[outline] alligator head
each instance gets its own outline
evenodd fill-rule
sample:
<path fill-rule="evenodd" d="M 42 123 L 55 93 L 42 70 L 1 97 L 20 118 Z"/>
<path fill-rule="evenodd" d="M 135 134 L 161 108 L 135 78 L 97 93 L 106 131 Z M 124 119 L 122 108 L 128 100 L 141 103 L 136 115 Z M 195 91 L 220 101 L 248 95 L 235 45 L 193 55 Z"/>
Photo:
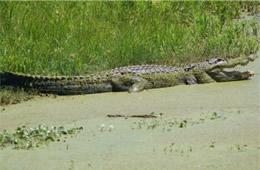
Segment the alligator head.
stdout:
<path fill-rule="evenodd" d="M 218 82 L 233 81 L 250 79 L 249 78 L 254 75 L 254 71 L 247 71 L 243 72 L 237 71 L 226 71 L 223 69 L 232 68 L 233 68 L 239 65 L 245 66 L 246 65 L 250 62 L 255 60 L 255 56 L 251 55 L 250 55 L 246 57 L 240 57 L 233 59 L 228 60 L 220 58 L 216 58 L 208 59 L 207 61 L 194 64 L 185 67 L 184 70 L 188 72 L 188 71 L 197 70 L 201 70 L 207 73 L 206 77 L 207 76 L 210 76 L 206 79 Z M 207 83 L 203 81 L 199 83 Z"/>
<path fill-rule="evenodd" d="M 255 60 L 255 57 L 252 55 L 245 57 L 241 57 L 229 60 L 227 60 L 219 58 L 211 59 L 206 62 L 210 63 L 205 68 L 205 72 L 213 79 L 218 82 L 234 81 L 250 79 L 249 78 L 254 75 L 254 72 L 252 71 L 245 71 L 243 72 L 234 70 L 232 71 L 226 71 L 223 69 L 230 68 L 228 69 L 233 68 L 239 65 L 244 66 L 248 64 L 250 62 Z"/>

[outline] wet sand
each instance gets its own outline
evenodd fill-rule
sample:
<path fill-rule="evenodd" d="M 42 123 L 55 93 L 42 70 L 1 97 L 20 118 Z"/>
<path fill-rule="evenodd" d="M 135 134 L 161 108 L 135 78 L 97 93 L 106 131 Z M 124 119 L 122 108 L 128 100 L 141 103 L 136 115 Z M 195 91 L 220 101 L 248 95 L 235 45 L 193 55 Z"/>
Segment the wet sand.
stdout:
<path fill-rule="evenodd" d="M 13 130 L 18 126 L 24 125 L 31 127 L 41 124 L 54 125 L 62 125 L 66 127 L 83 126 L 84 130 L 75 137 L 69 139 L 65 142 L 57 142 L 41 148 L 27 151 L 8 148 L 0 150 L 0 169 L 75 169 L 230 169 L 245 169 L 256 170 L 260 168 L 260 118 L 259 114 L 260 92 L 260 62 L 259 58 L 244 68 L 238 68 L 254 70 L 257 74 L 249 80 L 233 82 L 186 86 L 178 86 L 169 88 L 155 89 L 133 94 L 125 92 L 119 93 L 110 93 L 37 99 L 19 104 L 0 107 L 0 130 L 4 129 Z M 108 114 L 134 115 L 141 114 L 149 114 L 155 111 L 155 115 L 164 114 L 160 118 L 152 119 L 128 118 L 107 118 Z M 187 123 L 180 129 L 180 124 L 184 119 Z M 102 131 L 101 124 L 107 125 Z M 109 130 L 109 125 L 113 125 L 114 128 Z"/>

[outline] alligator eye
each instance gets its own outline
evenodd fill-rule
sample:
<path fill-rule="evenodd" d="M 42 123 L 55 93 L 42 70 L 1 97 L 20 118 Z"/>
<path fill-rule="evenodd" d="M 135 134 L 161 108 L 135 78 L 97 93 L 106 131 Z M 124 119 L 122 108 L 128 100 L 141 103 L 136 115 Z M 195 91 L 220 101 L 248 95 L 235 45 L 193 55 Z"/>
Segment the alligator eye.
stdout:
<path fill-rule="evenodd" d="M 220 58 L 217 59 L 218 62 L 225 61 L 224 59 Z"/>

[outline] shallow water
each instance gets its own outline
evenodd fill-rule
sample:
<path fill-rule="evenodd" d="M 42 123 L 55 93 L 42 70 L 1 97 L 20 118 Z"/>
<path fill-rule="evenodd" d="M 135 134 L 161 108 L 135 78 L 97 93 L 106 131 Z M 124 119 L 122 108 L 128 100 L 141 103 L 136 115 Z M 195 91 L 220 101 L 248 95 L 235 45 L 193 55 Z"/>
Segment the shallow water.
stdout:
<path fill-rule="evenodd" d="M 0 129 L 6 128 L 12 131 L 16 126 L 26 125 L 30 127 L 40 124 L 55 125 L 63 125 L 67 127 L 84 126 L 83 132 L 65 142 L 51 144 L 42 148 L 28 151 L 6 149 L 0 150 L 0 169 L 129 169 L 255 169 L 259 169 L 260 151 L 259 105 L 260 95 L 259 91 L 260 69 L 260 62 L 259 58 L 244 68 L 237 68 L 254 70 L 256 74 L 250 80 L 233 82 L 186 86 L 179 86 L 168 88 L 150 90 L 134 94 L 130 94 L 126 92 L 73 96 L 66 96 L 54 98 L 38 99 L 15 105 L 0 107 Z M 142 114 L 150 114 L 152 111 L 156 114 L 163 113 L 162 117 L 157 119 L 157 123 L 150 119 L 142 119 L 106 118 L 107 114 L 121 114 L 125 115 Z M 188 121 L 187 127 L 182 129 L 177 126 L 170 127 L 169 122 L 184 119 Z M 212 115 L 215 111 L 221 117 L 213 120 Z M 157 124 L 154 129 L 147 129 L 153 124 Z M 115 127 L 109 131 L 108 125 L 112 125 Z M 101 124 L 107 125 L 102 131 Z"/>

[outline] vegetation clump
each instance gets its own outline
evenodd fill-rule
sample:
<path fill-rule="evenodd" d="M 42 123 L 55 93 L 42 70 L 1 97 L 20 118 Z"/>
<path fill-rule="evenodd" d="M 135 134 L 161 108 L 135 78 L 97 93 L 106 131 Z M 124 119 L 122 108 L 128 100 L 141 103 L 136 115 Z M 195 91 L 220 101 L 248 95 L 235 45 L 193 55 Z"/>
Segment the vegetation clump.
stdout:
<path fill-rule="evenodd" d="M 1 88 L 0 86 L 0 106 L 2 106 L 10 104 L 17 104 L 23 101 L 26 101 L 32 99 L 38 95 L 38 92 L 36 91 L 30 90 L 29 92 L 28 90 L 26 91 L 23 89 L 19 89 L 11 87 L 7 87 Z"/>
<path fill-rule="evenodd" d="M 64 140 L 69 135 L 73 135 L 79 133 L 82 129 L 83 131 L 83 127 L 79 127 L 68 129 L 64 128 L 64 126 L 60 126 L 56 127 L 56 126 L 49 127 L 45 125 L 39 125 L 38 127 L 32 128 L 26 128 L 25 126 L 19 127 L 17 127 L 14 133 L 9 133 L 5 130 L 3 130 L 3 133 L 0 133 L 0 147 L 4 147 L 8 145 L 14 145 L 14 149 L 26 149 L 37 148 L 44 144 L 48 144 L 51 142 Z"/>

